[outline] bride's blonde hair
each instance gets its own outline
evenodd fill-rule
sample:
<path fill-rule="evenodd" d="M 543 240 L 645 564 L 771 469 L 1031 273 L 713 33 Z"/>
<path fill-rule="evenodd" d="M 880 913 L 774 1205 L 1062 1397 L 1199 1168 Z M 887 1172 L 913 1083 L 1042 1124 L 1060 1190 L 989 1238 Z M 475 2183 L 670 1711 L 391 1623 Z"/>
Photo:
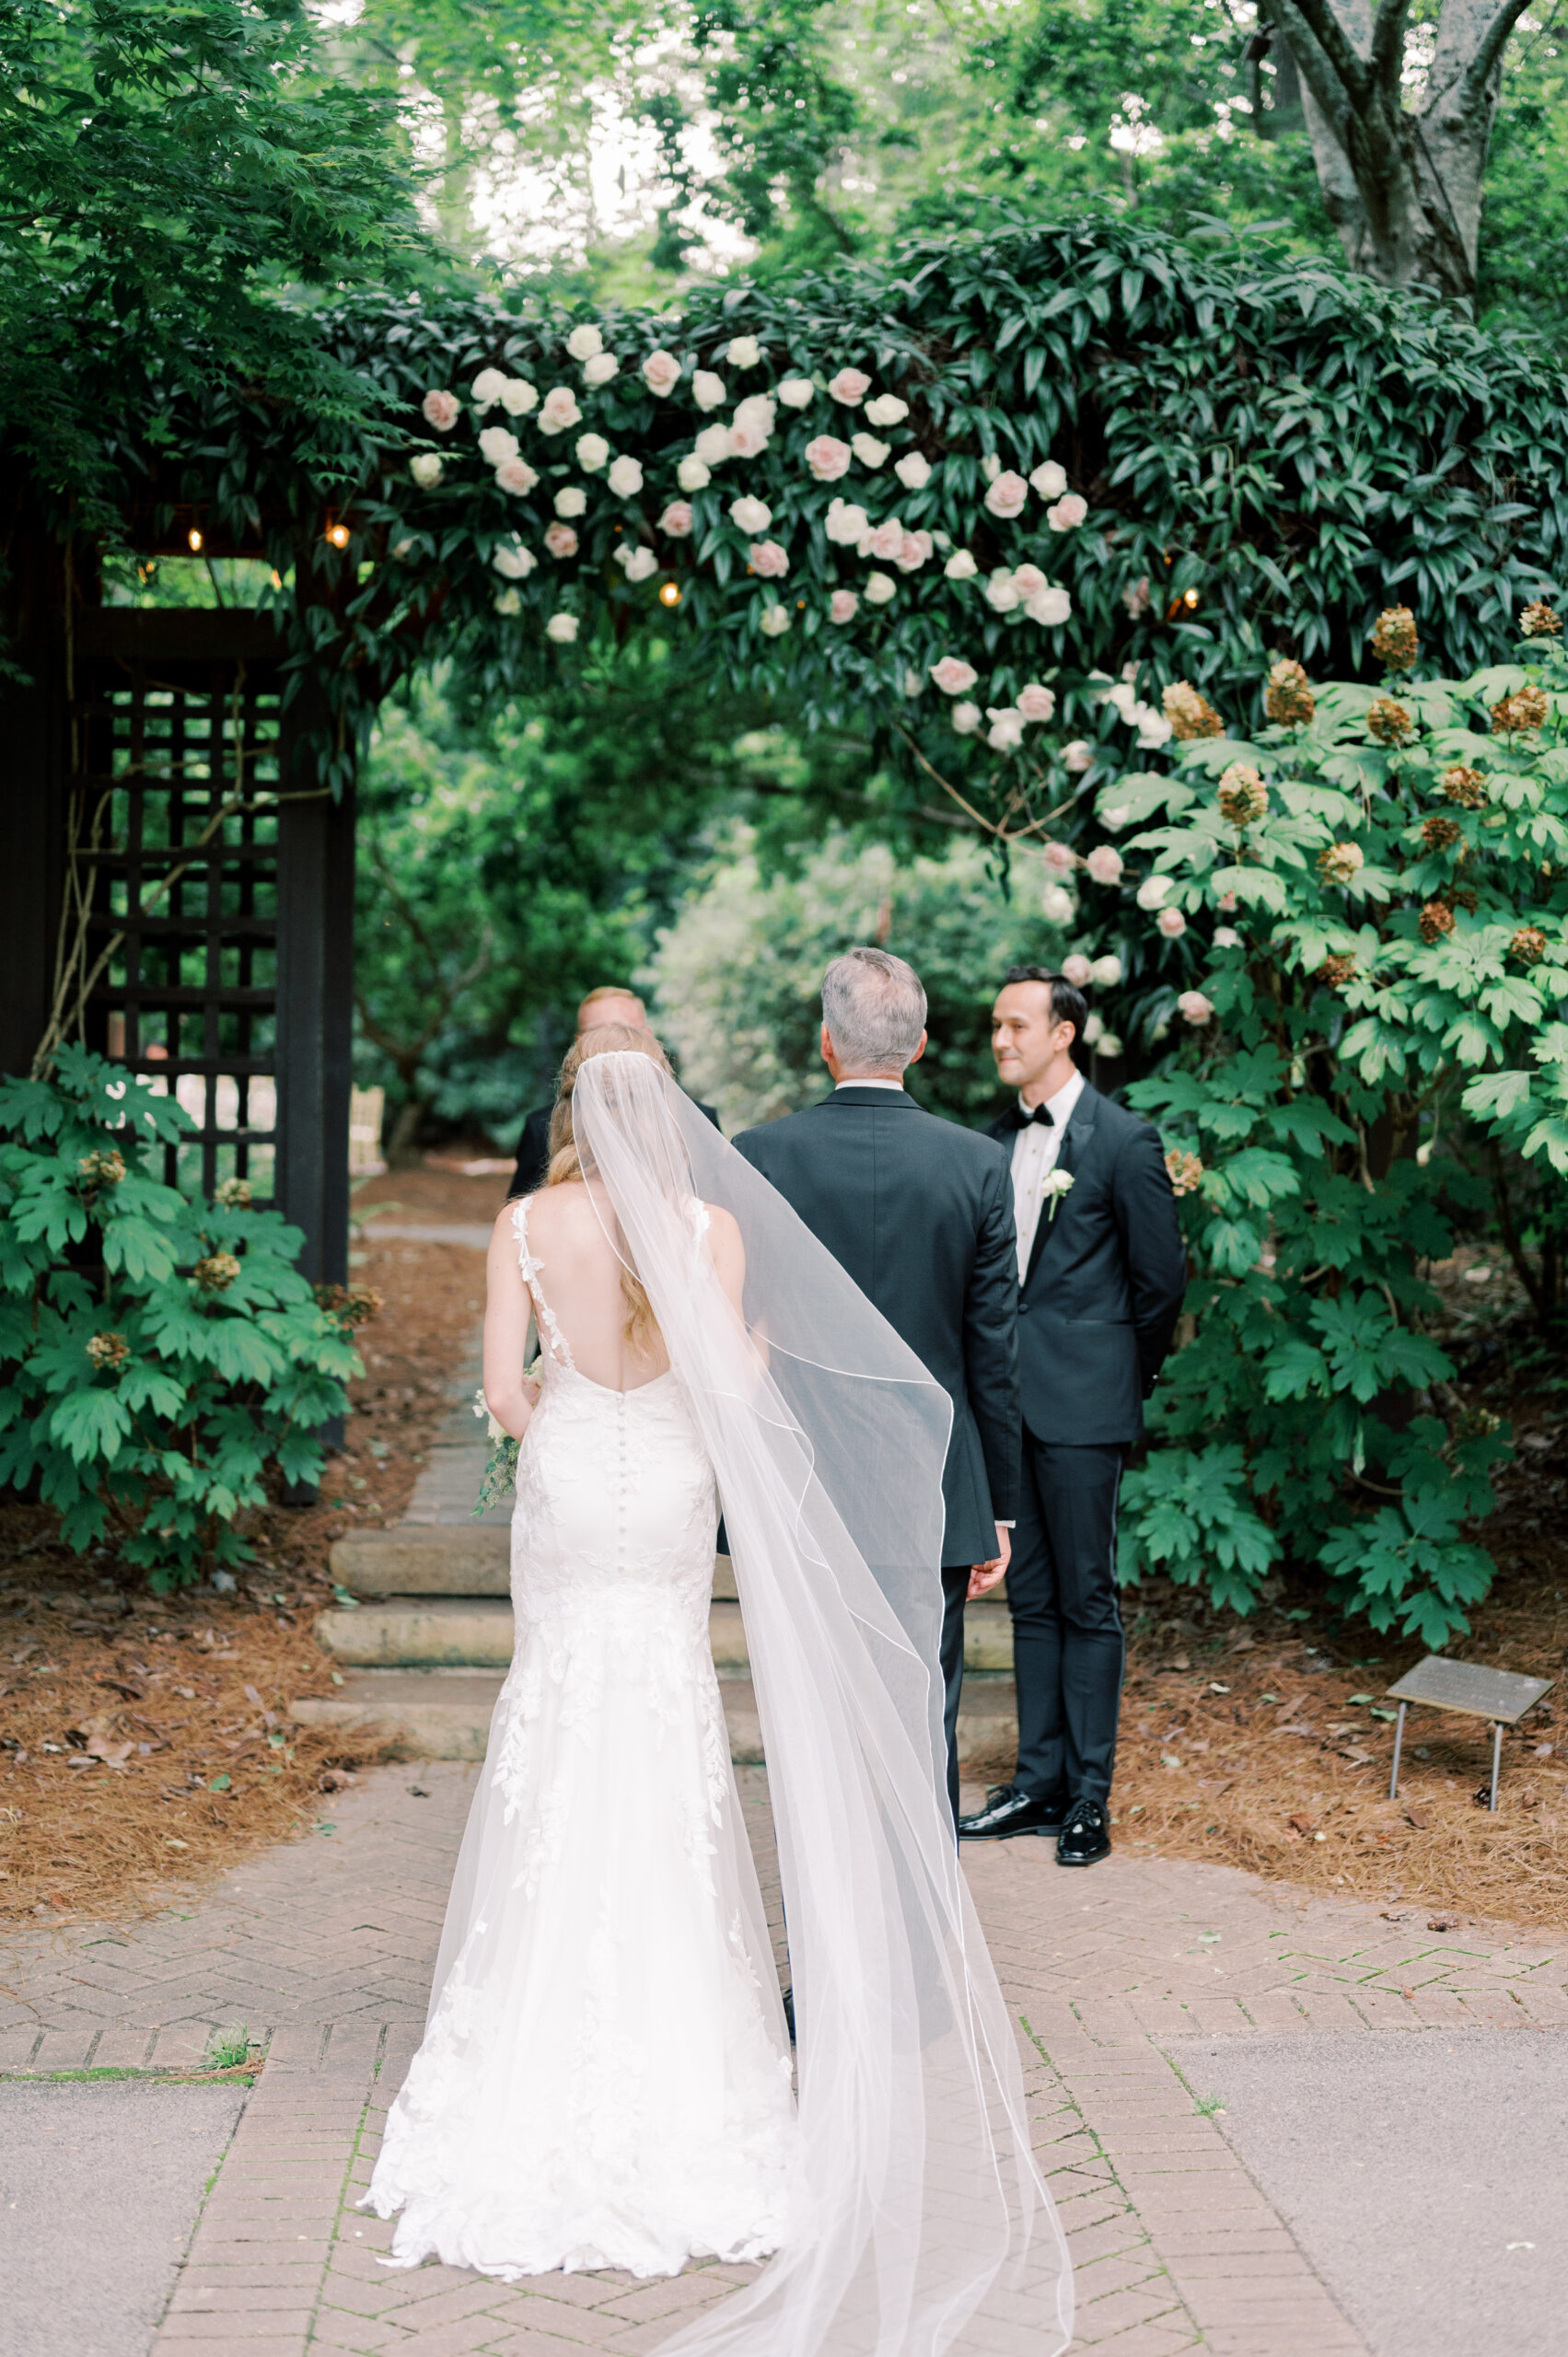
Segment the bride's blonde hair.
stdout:
<path fill-rule="evenodd" d="M 590 1155 L 586 1161 L 575 1138 L 571 1107 L 576 1075 L 588 1058 L 612 1051 L 641 1053 L 674 1077 L 666 1053 L 652 1032 L 641 1027 L 611 1023 L 595 1027 L 574 1040 L 563 1062 L 549 1131 L 550 1157 L 546 1182 L 550 1187 L 584 1179 L 594 1169 Z M 661 1339 L 652 1307 L 639 1277 L 622 1258 L 620 1285 L 628 1308 L 621 1332 L 635 1357 L 652 1357 L 655 1343 Z M 622 1237 L 619 1248 L 624 1255 L 626 1242 Z"/>

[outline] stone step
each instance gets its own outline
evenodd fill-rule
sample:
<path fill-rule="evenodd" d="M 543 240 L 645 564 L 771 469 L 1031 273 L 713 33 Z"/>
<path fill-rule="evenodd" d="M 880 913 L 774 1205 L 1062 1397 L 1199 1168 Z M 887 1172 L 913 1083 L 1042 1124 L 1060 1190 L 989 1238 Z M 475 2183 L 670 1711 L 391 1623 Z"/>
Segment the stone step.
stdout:
<path fill-rule="evenodd" d="M 317 1618 L 314 1633 L 333 1660 L 356 1668 L 505 1668 L 512 1661 L 515 1620 L 510 1601 L 483 1596 L 396 1596 L 386 1601 L 329 1609 Z M 968 1606 L 965 1625 L 965 1666 L 969 1671 L 1011 1674 L 1013 1632 L 1005 1604 L 988 1597 Z M 748 1672 L 749 1659 L 739 1603 L 717 1593 L 710 1608 L 710 1633 L 714 1663 L 721 1674 Z M 728 1558 L 716 1559 L 728 1571 Z"/>
<path fill-rule="evenodd" d="M 334 1542 L 330 1551 L 330 1565 L 335 1583 L 355 1597 L 482 1596 L 510 1597 L 510 1530 L 487 1522 L 425 1525 L 405 1522 L 386 1529 L 350 1532 Z M 733 1567 L 727 1556 L 715 1555 L 714 1596 L 734 1597 L 737 1593 Z"/>
<path fill-rule="evenodd" d="M 390 1747 L 408 1759 L 482 1760 L 502 1678 L 497 1671 L 433 1668 L 424 1670 L 373 1669 L 352 1672 L 333 1696 L 295 1701 L 290 1715 L 302 1725 L 332 1729 Z M 982 1676 L 967 1678 L 958 1726 L 960 1762 L 1003 1763 L 1016 1738 L 1016 1695 L 1011 1679 Z M 720 1684 L 735 1762 L 754 1765 L 763 1759 L 754 1692 L 749 1678 L 721 1676 Z"/>

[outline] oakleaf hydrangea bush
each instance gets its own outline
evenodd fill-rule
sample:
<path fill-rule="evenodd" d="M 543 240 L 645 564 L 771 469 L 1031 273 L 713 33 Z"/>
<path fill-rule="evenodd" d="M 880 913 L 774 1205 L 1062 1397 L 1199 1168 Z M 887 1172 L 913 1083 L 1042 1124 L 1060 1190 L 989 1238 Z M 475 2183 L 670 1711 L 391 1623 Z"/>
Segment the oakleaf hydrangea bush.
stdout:
<path fill-rule="evenodd" d="M 1163 699 L 1176 729 L 1173 773 L 1125 775 L 1098 794 L 1098 819 L 1122 839 L 1112 858 L 1074 854 L 1092 948 L 1119 947 L 1125 998 L 1116 1020 L 1165 1060 L 1127 1094 L 1163 1127 L 1191 1258 L 1189 1332 L 1155 1397 L 1148 1461 L 1127 1479 L 1121 1547 L 1124 1579 L 1157 1567 L 1245 1611 L 1277 1567 L 1318 1567 L 1342 1608 L 1438 1646 L 1464 1627 L 1493 1569 L 1466 1528 L 1492 1509 L 1491 1476 L 1509 1447 L 1494 1418 L 1464 1412 L 1430 1319 L 1437 1303 L 1423 1266 L 1452 1249 L 1452 1213 L 1480 1205 L 1480 1189 L 1446 1144 L 1467 1124 L 1562 1180 L 1568 1161 L 1568 673 L 1554 613 L 1539 604 L 1526 610 L 1520 656 L 1462 681 L 1412 678 L 1419 652 L 1412 616 L 1390 608 L 1373 637 L 1386 671 L 1381 686 L 1313 685 L 1298 663 L 1276 661 L 1266 686 L 1269 722 L 1248 741 L 1223 735 L 1224 717 L 1179 682 Z"/>
<path fill-rule="evenodd" d="M 149 1153 L 191 1127 L 180 1106 L 119 1065 L 75 1047 L 62 1050 L 52 1080 L 0 1082 L 0 1483 L 29 1488 L 59 1512 L 62 1535 L 77 1552 L 105 1538 L 160 1592 L 249 1557 L 236 1517 L 264 1501 L 263 1474 L 271 1465 L 289 1482 L 318 1480 L 324 1461 L 318 1430 L 346 1407 L 345 1380 L 363 1371 L 348 1329 L 368 1306 L 359 1295 L 324 1308 L 295 1265 L 305 1238 L 276 1212 L 252 1209 L 245 1182 L 226 1181 L 213 1202 L 190 1200 L 149 1173 Z"/>

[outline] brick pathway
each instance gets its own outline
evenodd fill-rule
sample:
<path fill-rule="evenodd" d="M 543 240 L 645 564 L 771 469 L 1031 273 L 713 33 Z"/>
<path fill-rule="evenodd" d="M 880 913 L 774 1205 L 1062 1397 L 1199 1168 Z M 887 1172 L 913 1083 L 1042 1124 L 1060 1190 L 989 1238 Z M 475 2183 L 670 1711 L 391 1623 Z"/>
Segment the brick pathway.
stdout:
<path fill-rule="evenodd" d="M 302 2357 L 307 2349 L 428 2357 L 557 2357 L 653 2349 L 682 2312 L 722 2297 L 747 2270 L 711 2265 L 663 2284 L 610 2276 L 551 2278 L 510 2288 L 443 2267 L 396 2274 L 376 2265 L 391 2230 L 351 2207 L 370 2172 L 381 2116 L 420 2032 L 448 1876 L 475 1771 L 458 1763 L 377 1770 L 332 1803 L 333 1827 L 235 1870 L 209 1897 L 138 1924 L 20 1933 L 0 1951 L 0 2072 L 192 2063 L 217 2030 L 268 2037 L 268 2061 L 207 2200 L 157 2348 L 157 2357 Z M 1142 2357 L 1200 2348 L 1221 2357 L 1369 2357 L 1365 2348 L 1165 2049 L 1178 2038 L 1472 2025 L 1548 2027 L 1568 2022 L 1568 1956 L 1535 1940 L 1430 1934 L 1424 1912 L 1306 1900 L 1227 1868 L 1118 1856 L 1088 1875 L 1062 1875 L 1044 1842 L 966 1851 L 966 1867 L 1005 1987 L 1027 2032 L 1027 2072 L 1040 2149 L 1073 2242 L 1079 2297 L 1079 2347 Z M 765 1785 L 759 1771 L 740 1771 L 756 1848 L 769 1860 Z"/>

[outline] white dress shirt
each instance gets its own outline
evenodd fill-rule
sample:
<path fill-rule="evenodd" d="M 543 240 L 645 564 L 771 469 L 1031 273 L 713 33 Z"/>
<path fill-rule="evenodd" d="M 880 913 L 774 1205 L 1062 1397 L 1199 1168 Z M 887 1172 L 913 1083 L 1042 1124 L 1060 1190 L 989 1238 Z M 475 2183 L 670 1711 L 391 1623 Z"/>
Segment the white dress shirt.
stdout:
<path fill-rule="evenodd" d="M 835 1083 L 835 1091 L 846 1088 L 874 1088 L 889 1090 L 903 1093 L 904 1085 L 901 1079 L 883 1076 L 865 1076 L 842 1079 Z"/>
<path fill-rule="evenodd" d="M 1064 1131 L 1086 1084 L 1080 1072 L 1074 1071 L 1065 1084 L 1044 1103 L 1053 1124 L 1050 1128 L 1031 1120 L 1016 1133 L 1011 1161 L 1020 1284 L 1026 1278 L 1044 1202 L 1044 1180 L 1056 1165 Z M 1033 1110 L 1019 1097 L 1019 1110 L 1028 1118 Z"/>

